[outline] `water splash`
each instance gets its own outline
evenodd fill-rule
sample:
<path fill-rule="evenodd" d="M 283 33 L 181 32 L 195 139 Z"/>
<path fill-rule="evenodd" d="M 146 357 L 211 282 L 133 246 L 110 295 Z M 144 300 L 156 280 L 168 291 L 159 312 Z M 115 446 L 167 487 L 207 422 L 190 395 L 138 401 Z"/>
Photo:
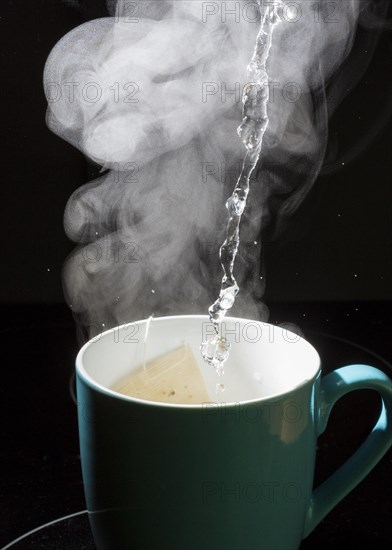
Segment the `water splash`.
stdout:
<path fill-rule="evenodd" d="M 228 341 L 220 335 L 220 329 L 221 323 L 226 314 L 233 306 L 239 289 L 233 273 L 235 260 L 240 242 L 239 229 L 242 215 L 245 209 L 250 186 L 250 178 L 258 162 L 265 132 L 269 122 L 267 108 L 269 97 L 269 79 L 267 69 L 267 63 L 271 46 L 274 28 L 281 20 L 281 11 L 283 6 L 280 1 L 264 6 L 263 0 L 258 0 L 261 16 L 261 23 L 252 58 L 247 68 L 249 83 L 245 86 L 242 99 L 243 105 L 243 117 L 242 122 L 237 131 L 246 149 L 242 169 L 233 192 L 225 204 L 229 215 L 226 233 L 226 237 L 220 248 L 219 255 L 222 268 L 224 273 L 218 299 L 209 307 L 209 317 L 215 328 L 216 336 L 207 340 L 201 344 L 201 353 L 206 362 L 218 371 L 222 370 L 222 365 L 228 358 L 230 346 Z"/>
<path fill-rule="evenodd" d="M 223 363 L 227 360 L 229 353 L 230 347 L 230 343 L 219 335 L 213 337 L 202 343 L 202 353 L 203 357 L 208 364 L 216 369 L 218 375 L 223 375 Z"/>

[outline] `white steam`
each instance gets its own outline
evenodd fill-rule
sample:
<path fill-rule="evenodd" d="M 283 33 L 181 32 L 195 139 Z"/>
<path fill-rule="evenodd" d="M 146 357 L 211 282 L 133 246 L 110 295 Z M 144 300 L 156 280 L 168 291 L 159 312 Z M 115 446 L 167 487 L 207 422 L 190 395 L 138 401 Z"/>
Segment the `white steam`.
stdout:
<path fill-rule="evenodd" d="M 241 95 L 260 22 L 256 1 L 210 2 L 192 0 L 108 1 L 109 17 L 85 23 L 67 34 L 53 49 L 45 66 L 44 85 L 48 101 L 47 121 L 51 130 L 74 145 L 106 171 L 100 178 L 83 186 L 70 197 L 65 213 L 65 226 L 68 236 L 81 245 L 65 263 L 64 278 L 67 300 L 84 325 L 109 326 L 154 314 L 204 313 L 217 292 L 221 277 L 217 252 L 223 237 L 226 215 L 224 204 L 235 183 L 244 149 L 235 132 L 241 120 Z M 260 230 L 277 212 L 283 217 L 291 213 L 309 190 L 321 166 L 326 145 L 328 113 L 325 91 L 330 78 L 351 50 L 362 2 L 357 0 L 323 1 L 296 0 L 287 3 L 284 20 L 275 32 L 269 60 L 270 88 L 269 123 L 259 168 L 251 191 L 241 233 L 242 246 L 236 266 L 236 276 L 241 288 L 233 314 L 265 318 L 260 279 Z"/>

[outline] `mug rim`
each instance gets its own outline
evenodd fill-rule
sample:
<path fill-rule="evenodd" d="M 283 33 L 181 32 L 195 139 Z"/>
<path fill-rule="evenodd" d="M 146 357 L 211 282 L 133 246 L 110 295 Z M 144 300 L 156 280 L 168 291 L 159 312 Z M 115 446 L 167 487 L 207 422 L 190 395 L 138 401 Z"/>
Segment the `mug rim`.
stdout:
<path fill-rule="evenodd" d="M 94 342 L 97 337 L 103 337 L 130 324 L 140 324 L 148 322 L 148 318 L 125 323 L 106 330 L 102 332 L 98 335 L 88 340 L 80 349 L 76 357 L 75 364 L 75 368 L 77 376 L 92 389 L 108 397 L 136 404 L 153 407 L 175 409 L 181 409 L 202 410 L 206 408 L 245 406 L 251 404 L 268 402 L 273 399 L 284 398 L 284 397 L 300 390 L 310 383 L 313 384 L 316 379 L 320 374 L 321 370 L 321 358 L 316 348 L 302 336 L 297 335 L 299 339 L 311 348 L 315 354 L 317 359 L 317 368 L 313 376 L 305 379 L 297 385 L 285 391 L 277 393 L 272 393 L 262 397 L 238 401 L 220 402 L 219 403 L 210 401 L 196 404 L 169 403 L 149 400 L 122 394 L 111 389 L 96 381 L 86 370 L 83 364 L 83 358 L 85 353 Z M 172 315 L 168 316 L 154 317 L 154 321 L 171 320 L 192 319 L 209 320 L 208 315 Z M 274 328 L 280 328 L 270 323 L 256 320 L 230 316 L 231 317 L 225 317 L 225 321 L 249 322 L 268 325 Z"/>

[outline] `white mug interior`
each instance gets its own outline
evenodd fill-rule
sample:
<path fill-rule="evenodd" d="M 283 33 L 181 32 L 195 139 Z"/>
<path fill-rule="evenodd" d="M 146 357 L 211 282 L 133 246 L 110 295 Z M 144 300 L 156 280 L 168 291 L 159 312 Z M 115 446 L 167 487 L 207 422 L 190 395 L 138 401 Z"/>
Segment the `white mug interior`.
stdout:
<path fill-rule="evenodd" d="M 205 362 L 200 353 L 200 343 L 215 333 L 207 316 L 199 316 L 177 316 L 153 318 L 123 325 L 102 333 L 85 344 L 77 356 L 76 366 L 80 376 L 97 389 L 124 399 L 135 399 L 121 395 L 111 389 L 119 380 L 150 361 L 181 346 L 189 345 L 206 386 L 211 403 L 237 403 L 272 398 L 290 392 L 316 377 L 320 367 L 320 358 L 316 350 L 306 340 L 284 328 L 256 321 L 229 317 L 222 322 L 222 334 L 231 344 L 229 357 L 224 366 L 224 374 L 219 378 L 214 369 Z M 225 392 L 216 392 L 217 384 L 224 384 Z M 200 406 L 198 405 L 178 405 L 161 403 L 166 406 Z"/>

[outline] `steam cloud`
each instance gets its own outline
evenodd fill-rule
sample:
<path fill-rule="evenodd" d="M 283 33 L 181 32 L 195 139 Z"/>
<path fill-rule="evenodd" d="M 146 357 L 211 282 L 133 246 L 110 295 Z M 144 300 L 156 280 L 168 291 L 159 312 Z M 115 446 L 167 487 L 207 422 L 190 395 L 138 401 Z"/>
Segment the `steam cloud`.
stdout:
<path fill-rule="evenodd" d="M 109 17 L 82 24 L 62 38 L 49 55 L 44 72 L 44 87 L 48 102 L 47 122 L 50 129 L 69 142 L 102 167 L 102 176 L 78 189 L 68 200 L 64 220 L 67 235 L 80 245 L 68 259 L 63 270 L 66 298 L 80 322 L 96 333 L 98 327 L 107 327 L 155 314 L 204 313 L 217 295 L 221 274 L 217 252 L 224 235 L 226 219 L 225 201 L 236 181 L 244 151 L 235 131 L 241 120 L 241 95 L 260 22 L 257 1 L 205 2 L 194 0 L 108 1 Z M 285 2 L 284 19 L 275 31 L 269 61 L 270 88 L 269 123 L 258 171 L 253 183 L 241 231 L 241 247 L 234 272 L 241 289 L 232 314 L 265 320 L 268 312 L 260 300 L 264 290 L 260 275 L 260 231 L 273 219 L 283 219 L 294 211 L 310 189 L 322 165 L 326 146 L 328 119 L 342 98 L 333 76 L 351 50 L 360 14 L 368 13 L 368 3 L 357 0 L 321 1 L 298 0 Z M 333 101 L 327 101 L 327 90 L 334 89 Z"/>

